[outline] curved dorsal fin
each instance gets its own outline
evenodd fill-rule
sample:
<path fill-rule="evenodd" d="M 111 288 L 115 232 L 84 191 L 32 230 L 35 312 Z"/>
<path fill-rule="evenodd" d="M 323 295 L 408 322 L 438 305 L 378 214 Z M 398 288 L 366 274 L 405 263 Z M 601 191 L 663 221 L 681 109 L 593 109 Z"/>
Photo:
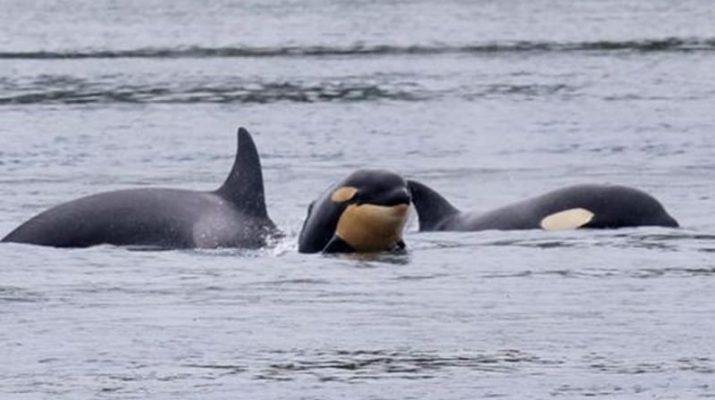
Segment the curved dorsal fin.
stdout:
<path fill-rule="evenodd" d="M 420 231 L 426 231 L 439 230 L 439 224 L 448 217 L 459 213 L 459 210 L 437 192 L 423 184 L 412 180 L 408 180 L 408 186 L 411 193 L 413 203 L 417 211 Z"/>
<path fill-rule="evenodd" d="M 267 215 L 263 182 L 260 160 L 255 144 L 249 132 L 244 127 L 239 127 L 237 135 L 238 139 L 238 146 L 234 164 L 226 180 L 216 193 L 234 204 L 243 211 L 251 215 L 261 217 L 268 217 Z"/>

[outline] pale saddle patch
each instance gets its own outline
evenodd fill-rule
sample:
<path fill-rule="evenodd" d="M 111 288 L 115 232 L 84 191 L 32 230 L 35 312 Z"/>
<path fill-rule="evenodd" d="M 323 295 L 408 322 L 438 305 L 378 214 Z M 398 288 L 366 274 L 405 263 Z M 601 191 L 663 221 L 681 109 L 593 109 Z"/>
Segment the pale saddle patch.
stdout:
<path fill-rule="evenodd" d="M 593 218 L 595 214 L 587 209 L 581 208 L 573 208 L 552 214 L 542 219 L 540 223 L 541 228 L 548 231 L 568 230 L 580 228 L 590 222 Z"/>

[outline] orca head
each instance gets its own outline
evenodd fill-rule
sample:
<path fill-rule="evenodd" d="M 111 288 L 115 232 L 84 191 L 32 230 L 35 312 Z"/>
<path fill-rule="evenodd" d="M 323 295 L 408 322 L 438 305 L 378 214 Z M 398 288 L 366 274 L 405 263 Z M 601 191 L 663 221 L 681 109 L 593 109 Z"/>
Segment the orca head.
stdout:
<path fill-rule="evenodd" d="M 401 176 L 389 171 L 364 169 L 356 171 L 337 184 L 332 186 L 308 207 L 308 213 L 299 237 L 299 251 L 304 253 L 373 252 L 399 250 L 403 249 L 402 232 L 407 219 L 411 199 L 406 182 Z"/>

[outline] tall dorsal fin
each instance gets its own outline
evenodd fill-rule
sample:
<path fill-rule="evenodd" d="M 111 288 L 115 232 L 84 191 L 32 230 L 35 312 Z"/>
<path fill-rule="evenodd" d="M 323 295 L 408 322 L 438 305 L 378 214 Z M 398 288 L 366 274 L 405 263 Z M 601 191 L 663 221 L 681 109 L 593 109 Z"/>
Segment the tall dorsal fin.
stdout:
<path fill-rule="evenodd" d="M 223 184 L 216 192 L 220 196 L 230 201 L 243 211 L 251 215 L 261 217 L 267 217 L 261 165 L 257 149 L 249 132 L 244 127 L 239 127 L 237 135 L 238 139 L 238 146 L 234 164 L 227 179 Z"/>
<path fill-rule="evenodd" d="M 459 210 L 452 205 L 442 196 L 434 190 L 423 184 L 412 180 L 408 180 L 408 186 L 412 196 L 412 201 L 417 211 L 419 222 L 419 228 L 421 231 L 430 230 L 439 230 L 438 225 L 448 217 L 459 213 Z"/>

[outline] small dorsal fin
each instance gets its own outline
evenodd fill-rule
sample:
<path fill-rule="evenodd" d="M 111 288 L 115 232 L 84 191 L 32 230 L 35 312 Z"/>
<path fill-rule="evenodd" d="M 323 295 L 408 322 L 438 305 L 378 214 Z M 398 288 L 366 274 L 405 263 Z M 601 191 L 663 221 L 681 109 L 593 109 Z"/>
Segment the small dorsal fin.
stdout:
<path fill-rule="evenodd" d="M 452 205 L 442 196 L 434 190 L 423 184 L 412 180 L 408 180 L 408 186 L 411 193 L 413 203 L 417 211 L 419 222 L 419 228 L 421 231 L 432 230 L 439 230 L 438 225 L 448 217 L 459 213 L 459 210 Z"/>
<path fill-rule="evenodd" d="M 227 179 L 223 184 L 216 192 L 220 196 L 230 201 L 243 211 L 251 215 L 259 217 L 267 217 L 261 165 L 257 149 L 249 132 L 244 127 L 239 127 L 237 135 L 238 139 L 238 146 L 234 164 Z"/>

